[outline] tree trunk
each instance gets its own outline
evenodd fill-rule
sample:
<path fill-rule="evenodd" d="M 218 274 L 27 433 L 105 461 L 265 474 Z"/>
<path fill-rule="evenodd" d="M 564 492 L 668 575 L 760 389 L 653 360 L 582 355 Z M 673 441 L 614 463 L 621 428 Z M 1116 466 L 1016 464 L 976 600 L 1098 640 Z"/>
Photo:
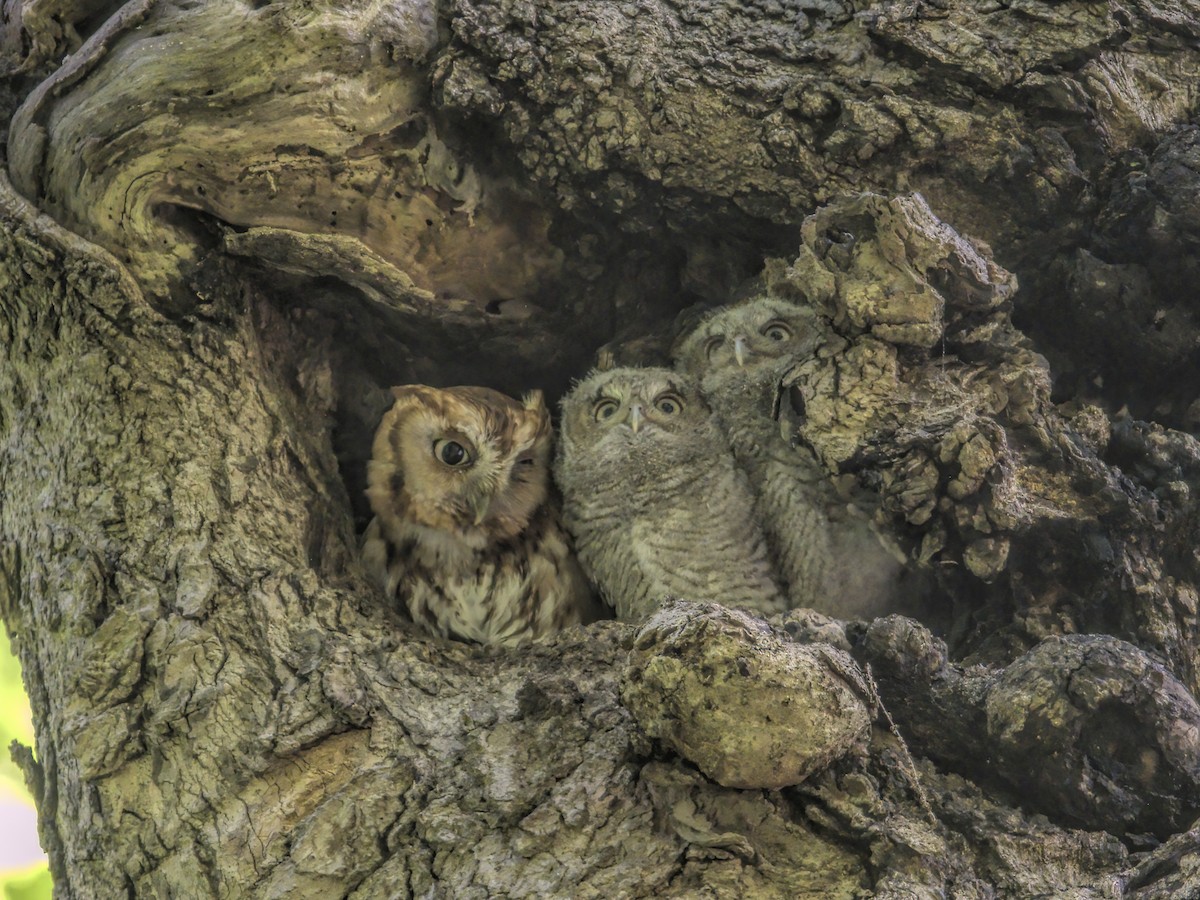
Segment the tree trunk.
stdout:
<path fill-rule="evenodd" d="M 1200 669 L 1197 665 L 1200 445 L 1183 428 L 1200 422 L 1193 280 L 1200 133 L 1192 125 L 1200 7 L 1077 3 L 812 5 L 655 0 L 633 2 L 101 3 L 5 2 L 7 177 L 0 180 L 0 612 L 13 635 L 35 711 L 37 750 L 14 750 L 31 783 L 59 897 L 1108 897 L 1169 898 L 1200 894 Z M 424 638 L 385 603 L 358 563 L 364 461 L 390 385 L 413 381 L 561 392 L 604 349 L 620 361 L 657 362 L 695 305 L 725 302 L 751 274 L 762 290 L 814 306 L 828 331 L 822 352 L 794 369 L 781 396 L 781 427 L 812 450 L 832 480 L 872 492 L 876 519 L 932 583 L 922 616 L 845 624 L 796 609 L 765 624 L 713 603 L 670 602 L 647 623 L 600 622 L 512 652 Z"/>

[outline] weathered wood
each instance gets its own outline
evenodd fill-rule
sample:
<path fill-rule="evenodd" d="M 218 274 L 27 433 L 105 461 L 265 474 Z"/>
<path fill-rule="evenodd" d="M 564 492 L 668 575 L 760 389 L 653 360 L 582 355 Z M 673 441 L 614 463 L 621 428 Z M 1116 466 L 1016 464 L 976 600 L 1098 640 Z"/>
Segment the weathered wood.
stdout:
<path fill-rule="evenodd" d="M 1196 396 L 1175 386 L 1200 375 L 1189 349 L 1197 323 L 1188 307 L 1169 298 L 1188 289 L 1188 276 L 1163 260 L 1191 255 L 1186 206 L 1194 176 L 1172 127 L 1189 120 L 1200 55 L 1189 42 L 1189 12 L 1148 3 L 882 4 L 866 9 L 659 0 L 613 4 L 486 2 L 309 5 L 303 15 L 280 4 L 127 3 L 109 20 L 89 4 L 27 2 L 13 6 L 14 68 L 48 67 L 55 53 L 75 52 L 31 93 L 11 125 L 8 149 L 17 188 L 73 229 L 115 251 L 159 295 L 211 245 L 213 219 L 241 228 L 271 227 L 359 242 L 436 296 L 486 310 L 526 310 L 531 361 L 565 328 L 591 344 L 616 321 L 640 330 L 656 319 L 629 284 L 637 278 L 673 312 L 678 288 L 717 300 L 769 252 L 792 252 L 794 224 L 817 205 L 847 191 L 920 191 L 942 217 L 994 246 L 999 260 L 1022 276 L 1019 317 L 1066 379 L 1134 413 L 1184 425 Z M 1133 278 L 1138 298 L 1113 329 L 1087 312 L 1097 303 L 1121 304 L 1111 286 Z M 1119 347 L 1130 328 L 1144 332 L 1158 363 L 1140 366 Z M 1178 208 L 1166 229 L 1142 227 L 1157 196 Z M 468 145 L 482 137 L 488 152 L 471 153 Z"/>
<path fill-rule="evenodd" d="M 1026 289 L 1016 298 L 1024 327 L 1099 396 L 1178 424 L 1195 396 L 1165 398 L 1163 388 L 1200 376 L 1196 359 L 1171 358 L 1167 333 L 1154 354 L 1166 371 L 1110 364 L 1107 355 L 1086 352 L 1065 321 L 1078 321 L 1112 345 L 1126 343 L 1128 327 L 1086 314 L 1112 287 L 1080 283 L 1069 263 L 1081 246 L 1115 264 L 1129 259 L 1145 265 L 1160 232 L 1143 226 L 1118 199 L 1125 183 L 1159 182 L 1182 213 L 1194 191 L 1194 169 L 1178 165 L 1169 177 L 1146 171 L 1145 154 L 1196 112 L 1192 85 L 1200 71 L 1194 6 L 1073 2 L 812 4 L 662 0 L 604 4 L 510 0 L 453 0 L 453 38 L 434 66 L 436 104 L 449 112 L 496 124 L 528 174 L 566 208 L 610 215 L 622 228 L 669 235 L 698 255 L 701 236 L 735 247 L 742 240 L 790 253 L 794 224 L 816 206 L 844 192 L 919 190 L 944 219 L 995 248 L 998 261 L 1020 274 Z M 1189 282 L 1147 265 L 1156 289 L 1156 307 L 1131 310 L 1139 332 L 1179 323 L 1189 336 L 1196 328 L 1193 312 L 1169 297 L 1189 292 Z M 1192 256 L 1190 240 L 1168 230 L 1167 255 Z M 730 286 L 720 283 L 695 291 L 719 298 Z M 1097 223 L 1107 232 L 1099 241 L 1090 236 Z M 1153 154 L 1171 160 L 1175 149 Z"/>
<path fill-rule="evenodd" d="M 228 317 L 172 323 L 137 298 L 124 300 L 110 271 L 49 223 L 9 213 L 6 257 L 17 291 L 7 303 L 6 407 L 6 606 L 38 705 L 42 826 L 64 896 L 173 893 L 178 896 L 478 895 L 685 896 L 704 885 L 722 895 L 850 896 L 867 883 L 886 890 L 942 890 L 949 882 L 1068 889 L 1100 884 L 1129 863 L 1119 843 L 1030 821 L 986 802 L 973 788 L 923 767 L 921 778 L 941 826 L 927 821 L 900 752 L 881 731 L 871 753 L 783 793 L 717 788 L 669 753 L 659 763 L 618 697 L 630 628 L 608 622 L 513 655 L 413 639 L 358 576 L 348 511 L 322 421 L 335 394 L 319 343 L 257 298 Z M 983 861 L 993 840 L 1019 832 L 1038 836 L 997 863 Z M 950 837 L 967 809 L 994 809 L 972 837 Z M 63 280 L 29 276 L 62 269 L 76 273 Z"/>
<path fill-rule="evenodd" d="M 622 700 L 644 732 L 696 766 L 710 779 L 726 787 L 779 789 L 797 784 L 865 745 L 873 701 L 863 676 L 845 652 L 825 644 L 800 645 L 786 641 L 760 620 L 714 604 L 697 609 L 694 604 L 669 601 L 639 629 L 623 675 Z"/>
<path fill-rule="evenodd" d="M 1131 645 L 1104 635 L 1074 635 L 1047 639 L 1002 671 L 961 669 L 948 663 L 945 645 L 912 620 L 891 617 L 872 622 L 859 651 L 887 686 L 892 710 L 914 747 L 979 783 L 1008 790 L 1023 807 L 1041 812 L 1057 822 L 1104 828 L 1117 835 L 1151 833 L 1164 837 L 1188 829 L 1200 807 L 1197 742 L 1200 738 L 1200 707 L 1187 689 L 1153 658 Z"/>

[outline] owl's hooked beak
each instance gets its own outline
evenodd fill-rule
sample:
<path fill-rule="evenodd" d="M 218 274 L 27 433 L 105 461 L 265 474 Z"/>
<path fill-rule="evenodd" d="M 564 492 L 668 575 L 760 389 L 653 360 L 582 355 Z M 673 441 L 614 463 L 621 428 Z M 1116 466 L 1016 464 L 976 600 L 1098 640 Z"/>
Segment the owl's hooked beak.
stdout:
<path fill-rule="evenodd" d="M 494 494 L 490 491 L 482 490 L 470 493 L 467 499 L 467 505 L 469 510 L 473 517 L 473 524 L 476 526 L 480 525 L 488 513 Z"/>
<path fill-rule="evenodd" d="M 627 419 L 629 426 L 635 435 L 638 432 L 640 425 L 644 418 L 643 407 L 639 404 L 633 404 L 630 408 Z"/>
<path fill-rule="evenodd" d="M 747 340 L 745 336 L 739 335 L 734 338 L 734 356 L 739 367 L 744 367 L 747 354 L 746 345 Z"/>
<path fill-rule="evenodd" d="M 476 526 L 480 525 L 486 516 L 490 503 L 490 498 L 482 498 L 481 500 L 472 503 L 472 511 L 474 514 L 473 524 Z"/>

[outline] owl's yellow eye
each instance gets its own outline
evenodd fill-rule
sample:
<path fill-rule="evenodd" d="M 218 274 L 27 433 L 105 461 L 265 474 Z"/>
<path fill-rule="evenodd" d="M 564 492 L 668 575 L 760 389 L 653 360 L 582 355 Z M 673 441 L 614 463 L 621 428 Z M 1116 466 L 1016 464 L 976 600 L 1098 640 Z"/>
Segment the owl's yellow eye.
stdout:
<path fill-rule="evenodd" d="M 704 346 L 705 354 L 710 359 L 715 352 L 724 342 L 723 336 L 714 336 L 707 341 Z"/>
<path fill-rule="evenodd" d="M 772 341 L 784 341 L 792 338 L 792 331 L 785 323 L 778 321 L 774 321 L 769 323 L 763 328 L 761 333 Z"/>
<path fill-rule="evenodd" d="M 594 418 L 598 421 L 602 421 L 610 418 L 618 411 L 620 404 L 615 400 L 610 398 L 606 398 L 599 401 L 595 406 L 593 412 Z"/>
<path fill-rule="evenodd" d="M 434 442 L 433 451 L 435 457 L 448 466 L 459 468 L 469 466 L 473 461 L 470 453 L 462 444 L 451 440 L 440 439 Z"/>
<path fill-rule="evenodd" d="M 682 411 L 683 407 L 682 400 L 675 394 L 668 393 L 660 396 L 656 399 L 655 404 L 656 409 L 665 415 L 674 415 Z"/>

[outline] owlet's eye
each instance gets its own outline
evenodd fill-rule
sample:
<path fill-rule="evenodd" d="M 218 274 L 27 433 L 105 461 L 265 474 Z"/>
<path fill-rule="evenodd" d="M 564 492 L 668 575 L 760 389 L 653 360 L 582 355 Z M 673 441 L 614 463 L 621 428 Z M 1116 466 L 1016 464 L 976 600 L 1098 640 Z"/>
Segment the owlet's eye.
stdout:
<path fill-rule="evenodd" d="M 771 340 L 776 341 L 784 341 L 792 338 L 792 331 L 787 325 L 781 322 L 776 321 L 767 324 L 762 331 L 762 334 Z"/>
<path fill-rule="evenodd" d="M 674 415 L 680 412 L 683 408 L 683 404 L 681 400 L 677 395 L 671 394 L 664 394 L 655 400 L 655 406 L 659 411 L 665 415 Z"/>
<path fill-rule="evenodd" d="M 724 342 L 724 338 L 721 336 L 714 336 L 707 341 L 704 346 L 705 354 L 710 359 L 715 352 Z"/>
<path fill-rule="evenodd" d="M 435 457 L 448 466 L 459 468 L 469 466 L 472 461 L 472 457 L 465 447 L 456 441 L 441 439 L 434 442 L 433 450 Z"/>
<path fill-rule="evenodd" d="M 595 406 L 593 412 L 595 420 L 602 421 L 610 418 L 616 413 L 619 408 L 619 403 L 613 399 L 607 398 L 599 401 Z"/>

